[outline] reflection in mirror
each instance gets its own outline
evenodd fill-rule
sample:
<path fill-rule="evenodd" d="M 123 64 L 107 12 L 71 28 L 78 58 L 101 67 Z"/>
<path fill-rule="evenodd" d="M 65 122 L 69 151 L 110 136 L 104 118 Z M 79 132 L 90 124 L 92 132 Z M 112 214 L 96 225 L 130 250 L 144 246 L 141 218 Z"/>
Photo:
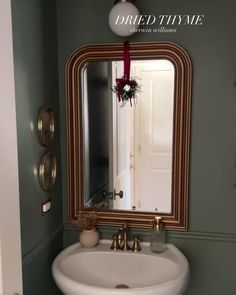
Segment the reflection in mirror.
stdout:
<path fill-rule="evenodd" d="M 84 184 L 84 207 L 91 207 L 120 210 L 146 211 L 151 212 L 171 213 L 172 203 L 172 162 L 174 99 L 175 72 L 174 65 L 167 59 L 132 60 L 131 67 L 131 77 L 135 78 L 141 87 L 136 100 L 136 104 L 131 107 L 129 103 L 121 106 L 112 90 L 116 79 L 122 77 L 123 61 L 99 62 L 89 62 L 83 70 L 83 97 L 82 101 L 83 129 Z"/>

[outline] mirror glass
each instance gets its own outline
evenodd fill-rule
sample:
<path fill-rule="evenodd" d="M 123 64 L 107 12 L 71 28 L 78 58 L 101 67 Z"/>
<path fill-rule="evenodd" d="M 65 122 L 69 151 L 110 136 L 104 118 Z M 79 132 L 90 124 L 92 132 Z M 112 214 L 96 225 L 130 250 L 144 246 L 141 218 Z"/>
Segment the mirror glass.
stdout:
<path fill-rule="evenodd" d="M 82 104 L 83 130 L 84 204 L 84 208 L 100 208 L 112 210 L 124 210 L 171 213 L 172 203 L 172 168 L 173 130 L 175 79 L 175 68 L 172 62 L 164 59 L 151 59 L 135 60 L 131 62 L 131 77 L 139 83 L 140 87 L 135 101 L 132 105 L 128 102 L 124 105 L 118 102 L 116 95 L 112 90 L 116 83 L 116 78 L 123 77 L 123 62 L 118 60 L 106 61 L 88 62 L 82 72 Z"/>

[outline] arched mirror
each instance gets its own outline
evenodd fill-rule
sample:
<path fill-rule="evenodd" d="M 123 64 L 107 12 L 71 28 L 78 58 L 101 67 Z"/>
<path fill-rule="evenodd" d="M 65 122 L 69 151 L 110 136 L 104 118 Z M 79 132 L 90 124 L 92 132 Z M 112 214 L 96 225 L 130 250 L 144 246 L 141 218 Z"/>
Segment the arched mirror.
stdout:
<path fill-rule="evenodd" d="M 167 42 L 135 43 L 130 44 L 131 66 L 131 75 L 140 85 L 135 104 L 120 105 L 113 90 L 116 79 L 123 76 L 123 44 L 89 45 L 76 50 L 69 59 L 66 72 L 67 82 L 67 127 L 69 210 L 69 222 L 75 222 L 80 211 L 96 211 L 99 217 L 99 224 L 118 224 L 125 219 L 132 226 L 149 227 L 155 215 L 161 215 L 167 228 L 187 230 L 188 216 L 189 157 L 190 135 L 191 93 L 192 71 L 190 58 L 183 48 L 175 44 Z"/>

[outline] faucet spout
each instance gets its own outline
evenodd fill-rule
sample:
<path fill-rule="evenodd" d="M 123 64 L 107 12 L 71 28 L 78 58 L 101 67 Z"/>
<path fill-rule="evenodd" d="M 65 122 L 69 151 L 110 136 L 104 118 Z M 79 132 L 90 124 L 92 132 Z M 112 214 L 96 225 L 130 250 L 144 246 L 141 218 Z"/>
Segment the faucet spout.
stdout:
<path fill-rule="evenodd" d="M 130 250 L 130 248 L 128 244 L 127 234 L 128 230 L 128 226 L 126 222 L 125 222 L 121 228 L 120 229 L 118 233 L 118 239 L 119 249 L 125 251 Z"/>

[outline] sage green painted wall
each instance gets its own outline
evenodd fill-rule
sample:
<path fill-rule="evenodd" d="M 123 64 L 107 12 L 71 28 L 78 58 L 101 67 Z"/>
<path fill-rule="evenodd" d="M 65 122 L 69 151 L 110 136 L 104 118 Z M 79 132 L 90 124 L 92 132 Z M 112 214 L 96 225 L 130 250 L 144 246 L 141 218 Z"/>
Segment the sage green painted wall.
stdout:
<path fill-rule="evenodd" d="M 192 128 L 191 145 L 190 192 L 189 225 L 189 232 L 185 233 L 172 232 L 168 234 L 169 241 L 175 243 L 186 255 L 190 261 L 191 273 L 191 279 L 186 295 L 236 295 L 236 282 L 233 274 L 236 261 L 236 189 L 234 185 L 236 178 L 235 158 L 236 154 L 236 90 L 235 86 L 236 72 L 236 58 L 235 18 L 236 2 L 232 0 L 176 0 L 137 0 L 137 4 L 142 14 L 152 14 L 157 16 L 161 14 L 204 14 L 205 18 L 203 27 L 190 27 L 184 26 L 178 27 L 176 33 L 139 33 L 130 38 L 130 41 L 157 41 L 164 40 L 176 42 L 184 47 L 191 57 L 193 65 Z M 58 40 L 61 129 L 62 168 L 64 211 L 64 222 L 66 222 L 67 202 L 66 163 L 66 132 L 64 76 L 65 64 L 72 51 L 85 44 L 100 43 L 123 42 L 123 39 L 113 34 L 110 30 L 107 23 L 108 14 L 114 2 L 110 0 L 58 0 Z M 64 234 L 64 247 L 78 240 L 78 232 L 66 224 Z M 110 237 L 115 228 L 104 227 L 100 229 L 102 237 Z M 140 234 L 143 239 L 148 239 L 148 231 L 137 230 L 133 231 Z"/>
<path fill-rule="evenodd" d="M 12 0 L 12 8 L 15 78 L 18 142 L 19 170 L 21 228 L 23 271 L 23 281 L 24 295 L 49 295 L 60 294 L 52 280 L 51 271 L 51 263 L 53 259 L 62 248 L 62 199 L 61 195 L 60 150 L 59 109 L 58 84 L 57 50 L 56 15 L 56 2 L 45 0 Z M 56 151 L 58 168 L 56 187 L 48 194 L 40 188 L 37 176 L 34 173 L 34 169 L 38 170 L 38 166 L 42 153 L 47 149 L 39 144 L 37 136 L 37 118 L 39 109 L 46 104 L 51 104 L 55 110 L 56 122 L 56 137 L 51 149 Z M 52 211 L 45 216 L 41 216 L 41 204 L 50 197 L 52 201 Z"/>

